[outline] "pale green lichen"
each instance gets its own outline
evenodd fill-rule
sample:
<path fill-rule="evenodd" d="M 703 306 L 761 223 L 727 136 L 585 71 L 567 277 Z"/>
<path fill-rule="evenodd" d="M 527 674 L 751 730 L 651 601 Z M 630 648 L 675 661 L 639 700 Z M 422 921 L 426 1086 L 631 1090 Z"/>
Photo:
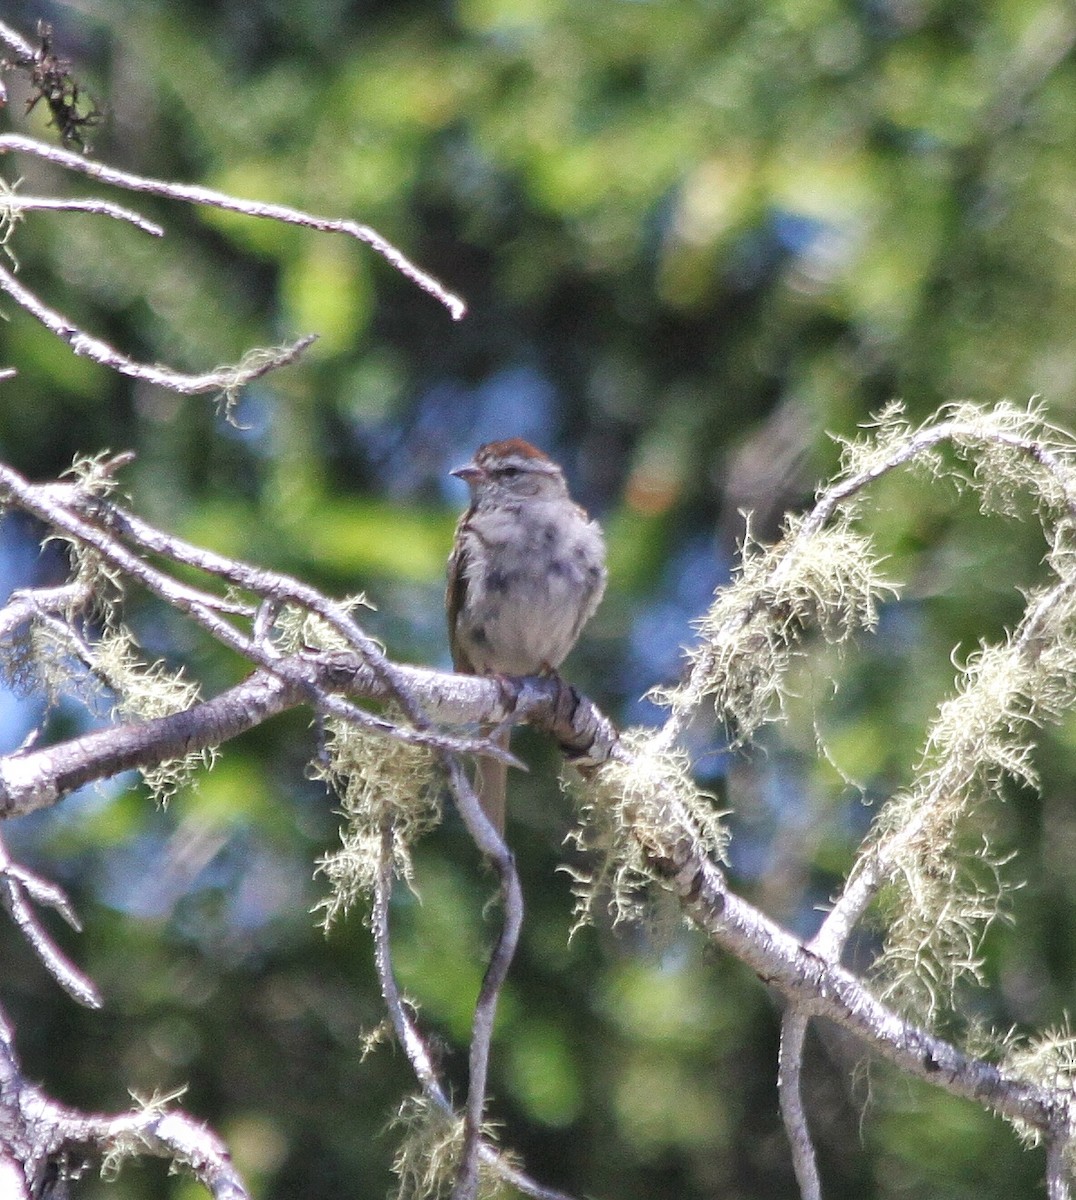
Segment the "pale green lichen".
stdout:
<path fill-rule="evenodd" d="M 981 812 L 992 802 L 1003 799 L 1008 780 L 1035 787 L 1034 729 L 1061 718 L 1076 698 L 1076 561 L 1071 542 L 1071 509 L 1076 499 L 1073 443 L 1042 427 L 1039 412 L 1001 405 L 986 413 L 966 404 L 948 409 L 945 421 L 958 456 L 973 463 L 963 482 L 979 490 L 983 510 L 1018 514 L 1015 488 L 1032 497 L 1049 541 L 1048 563 L 1058 575 L 1057 582 L 1028 594 L 1023 621 L 1013 634 L 997 645 L 983 646 L 960 667 L 955 694 L 939 706 L 911 784 L 883 808 L 864 853 L 887 865 L 879 907 L 885 928 L 884 947 L 874 967 L 886 998 L 932 1023 L 953 1004 L 955 991 L 961 980 L 981 981 L 981 942 L 988 928 L 1002 910 L 1007 884 L 1002 868 L 1006 860 L 994 852 L 982 830 Z"/>
<path fill-rule="evenodd" d="M 463 1142 L 463 1119 L 454 1112 L 448 1112 L 426 1097 L 414 1096 L 404 1100 L 393 1123 L 403 1134 L 393 1162 L 393 1170 L 397 1177 L 396 1200 L 438 1200 L 452 1193 Z M 508 1195 L 510 1190 L 497 1173 L 493 1164 L 483 1159 L 479 1165 L 477 1200 L 495 1200 Z M 483 1139 L 488 1143 L 494 1139 L 495 1129 L 487 1123 L 482 1130 Z M 501 1151 L 502 1162 L 515 1167 L 512 1157 Z"/>
<path fill-rule="evenodd" d="M 699 640 L 689 654 L 690 670 L 684 684 L 656 696 L 682 715 L 695 711 L 707 696 L 734 738 L 744 742 L 781 711 L 786 676 L 805 634 L 815 630 L 831 643 L 844 643 L 855 631 L 876 626 L 880 598 L 889 587 L 869 538 L 853 530 L 849 513 L 842 513 L 827 527 L 806 532 L 807 517 L 789 517 L 783 537 L 775 546 L 762 547 L 745 538 L 741 567 L 731 584 L 718 590 L 707 614 L 698 622 Z"/>
<path fill-rule="evenodd" d="M 615 923 L 647 916 L 648 893 L 654 882 L 667 886 L 650 859 L 664 853 L 670 829 L 692 829 L 702 852 L 722 860 L 729 836 L 712 797 L 698 790 L 692 779 L 687 754 L 668 747 L 654 730 L 630 729 L 621 733 L 620 742 L 625 754 L 603 764 L 581 786 L 581 824 L 574 837 L 576 844 L 591 855 L 597 865 L 590 871 L 571 869 L 576 900 L 575 929 L 592 921 L 600 904 L 605 906 Z"/>
<path fill-rule="evenodd" d="M 129 632 L 122 629 L 106 630 L 100 640 L 91 645 L 92 659 L 90 666 L 94 674 L 104 682 L 114 695 L 113 713 L 121 719 L 142 721 L 171 716 L 188 710 L 198 702 L 199 686 L 183 676 L 182 670 L 171 670 L 162 662 L 145 663 L 139 658 L 137 646 Z M 143 779 L 158 804 L 163 805 L 190 781 L 198 768 L 212 766 L 216 752 L 212 746 L 191 753 L 142 770 Z"/>
<path fill-rule="evenodd" d="M 430 749 L 371 733 L 347 721 L 334 719 L 325 721 L 323 755 L 310 769 L 313 776 L 324 780 L 340 800 L 345 823 L 340 832 L 341 848 L 320 858 L 317 871 L 329 880 L 329 893 L 316 907 L 326 931 L 374 888 L 387 852 L 394 872 L 410 884 L 412 880 L 411 847 L 418 838 L 441 820 L 440 778 Z M 327 652 L 354 651 L 354 644 L 334 625 L 321 616 L 289 604 L 278 616 L 275 625 L 278 647 L 282 653 L 295 653 L 304 648 Z M 364 596 L 357 595 L 338 602 L 343 613 L 369 606 Z"/>
<path fill-rule="evenodd" d="M 899 405 L 890 405 L 861 437 L 843 443 L 842 468 L 806 515 L 790 518 L 777 544 L 765 547 L 745 538 L 742 566 L 702 619 L 684 683 L 658 696 L 673 710 L 669 728 L 680 734 L 709 699 L 734 740 L 744 742 L 785 710 L 791 667 L 813 635 L 839 648 L 857 631 L 875 627 L 881 599 L 888 588 L 880 557 L 857 523 L 868 485 L 896 468 L 912 468 L 976 496 L 983 513 L 1038 518 L 1047 540 L 1046 561 L 1058 580 L 1027 596 L 1024 621 L 1002 644 L 982 647 L 959 668 L 955 694 L 940 706 L 910 783 L 883 808 L 862 860 L 884 865 L 878 909 L 884 925 L 884 949 L 875 967 L 885 998 L 933 1022 L 949 1007 L 960 981 L 980 979 L 982 937 L 1001 911 L 1008 886 L 1005 856 L 992 848 L 981 811 L 1012 783 L 1034 785 L 1033 732 L 1072 708 L 1076 687 L 1076 441 L 1045 423 L 1042 407 L 1033 402 L 1023 408 L 1005 402 L 988 409 L 954 403 L 923 425 L 913 426 Z M 621 854 L 607 870 L 617 915 L 633 908 L 629 900 L 647 881 L 646 863 Z"/>
<path fill-rule="evenodd" d="M 144 1155 L 149 1147 L 146 1138 L 136 1125 L 128 1125 L 113 1136 L 103 1157 L 100 1170 L 101 1177 L 107 1181 L 114 1181 L 126 1161 Z M 148 1096 L 141 1096 L 131 1091 L 132 1098 L 135 1102 L 132 1112 L 150 1119 L 163 1116 L 173 1104 L 187 1092 L 187 1085 L 183 1085 L 167 1093 L 155 1092 Z"/>
<path fill-rule="evenodd" d="M 293 604 L 283 606 L 273 623 L 277 649 L 284 654 L 294 654 L 304 649 L 327 652 L 338 652 L 354 650 L 354 644 L 336 627 L 320 615 Z M 373 609 L 373 606 L 362 593 L 340 599 L 335 603 L 343 615 L 350 615 L 359 608 Z"/>
<path fill-rule="evenodd" d="M 441 808 L 435 759 L 428 748 L 374 735 L 347 722 L 334 720 L 326 723 L 326 760 L 313 767 L 314 776 L 324 779 L 338 796 L 346 823 L 341 830 L 341 848 L 321 858 L 317 870 L 329 879 L 330 894 L 318 904 L 326 930 L 355 904 L 356 900 L 372 891 L 383 861 L 387 836 L 395 872 L 409 883 L 412 877 L 411 846 L 422 834 L 441 820 Z"/>
<path fill-rule="evenodd" d="M 5 681 L 22 691 L 40 691 L 53 706 L 64 695 L 75 695 L 90 708 L 105 712 L 122 721 L 143 721 L 180 714 L 198 703 L 199 686 L 185 677 L 182 670 L 172 670 L 160 661 L 145 663 L 130 631 L 106 623 L 97 638 L 80 638 L 72 627 L 57 619 L 29 621 L 7 641 L 0 656 Z M 142 770 L 143 777 L 156 802 L 163 805 L 188 782 L 199 767 L 212 765 L 215 749 L 208 747 Z"/>
<path fill-rule="evenodd" d="M 1035 1037 L 1020 1041 L 1010 1037 L 1001 1063 L 1001 1069 L 1006 1076 L 1039 1086 L 1056 1096 L 1071 1098 L 1076 1092 L 1076 1038 L 1066 1018 L 1060 1025 L 1045 1030 Z M 1038 1146 L 1044 1134 L 1040 1128 L 1021 1121 L 1009 1118 L 1017 1133 L 1028 1146 Z M 1070 1171 L 1076 1169 L 1076 1144 L 1070 1141 L 1065 1149 L 1065 1157 Z"/>

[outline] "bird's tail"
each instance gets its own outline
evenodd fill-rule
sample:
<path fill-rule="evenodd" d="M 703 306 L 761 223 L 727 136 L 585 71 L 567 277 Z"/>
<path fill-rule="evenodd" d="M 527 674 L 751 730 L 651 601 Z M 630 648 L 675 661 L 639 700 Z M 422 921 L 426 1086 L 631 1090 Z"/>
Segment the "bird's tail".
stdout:
<path fill-rule="evenodd" d="M 484 757 L 477 760 L 474 784 L 477 796 L 485 814 L 502 837 L 505 829 L 506 789 L 508 764 L 498 759 Z M 482 730 L 494 743 L 504 749 L 508 749 L 510 737 L 510 729 L 504 729 L 495 734 L 490 727 Z"/>

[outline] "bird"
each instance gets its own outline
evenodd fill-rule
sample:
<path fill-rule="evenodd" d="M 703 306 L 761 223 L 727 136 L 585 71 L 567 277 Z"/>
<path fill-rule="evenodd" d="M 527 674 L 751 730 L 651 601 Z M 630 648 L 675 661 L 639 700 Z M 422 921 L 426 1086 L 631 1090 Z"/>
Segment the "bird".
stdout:
<path fill-rule="evenodd" d="M 524 439 L 515 437 L 480 445 L 472 461 L 450 472 L 468 485 L 471 500 L 457 525 L 448 564 L 445 603 L 451 653 L 456 672 L 478 675 L 515 676 L 553 673 L 567 656 L 603 596 L 607 579 L 605 542 L 599 525 L 570 496 L 561 466 Z M 507 765 L 498 759 L 479 759 L 474 785 L 486 817 L 502 836 L 504 831 Z M 507 749 L 509 730 L 491 733 L 497 743 Z"/>

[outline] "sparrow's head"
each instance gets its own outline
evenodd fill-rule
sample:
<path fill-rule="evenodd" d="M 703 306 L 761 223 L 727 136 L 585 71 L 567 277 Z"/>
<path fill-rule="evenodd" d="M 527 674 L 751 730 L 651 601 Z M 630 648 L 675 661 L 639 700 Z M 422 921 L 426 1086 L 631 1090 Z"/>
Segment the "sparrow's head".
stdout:
<path fill-rule="evenodd" d="M 519 437 L 484 444 L 480 447 L 471 462 L 453 470 L 451 474 L 464 480 L 470 488 L 472 499 L 479 502 L 494 498 L 552 497 L 566 494 L 566 486 L 561 468 L 534 446 Z"/>

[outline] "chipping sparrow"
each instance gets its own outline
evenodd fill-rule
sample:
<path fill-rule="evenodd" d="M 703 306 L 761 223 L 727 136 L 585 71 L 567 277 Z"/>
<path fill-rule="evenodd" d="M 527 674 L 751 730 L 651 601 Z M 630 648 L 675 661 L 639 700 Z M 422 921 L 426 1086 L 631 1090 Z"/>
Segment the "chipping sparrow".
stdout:
<path fill-rule="evenodd" d="M 470 486 L 471 504 L 458 522 L 447 574 L 446 608 L 453 661 L 457 671 L 471 674 L 524 675 L 555 670 L 565 658 L 603 595 L 606 579 L 604 540 L 597 524 L 570 498 L 561 468 L 525 440 L 514 438 L 481 446 L 470 463 L 451 472 Z M 503 833 L 506 764 L 491 758 L 480 760 L 474 783 L 488 819 Z M 507 747 L 508 730 L 498 738 Z"/>

